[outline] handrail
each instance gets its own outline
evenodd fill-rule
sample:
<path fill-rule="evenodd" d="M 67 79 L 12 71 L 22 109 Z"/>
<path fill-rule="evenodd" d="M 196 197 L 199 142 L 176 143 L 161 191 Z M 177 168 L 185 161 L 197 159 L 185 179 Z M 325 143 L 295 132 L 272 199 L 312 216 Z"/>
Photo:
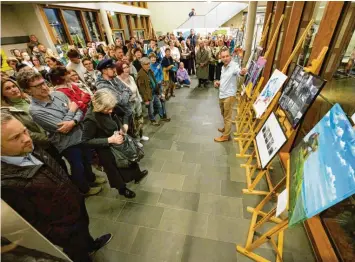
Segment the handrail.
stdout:
<path fill-rule="evenodd" d="M 196 16 L 204 16 L 208 15 L 211 11 L 218 7 L 221 3 L 219 3 L 204 15 L 195 15 L 191 17 L 190 17 L 187 19 L 181 24 L 176 28 L 179 28 L 189 20 Z"/>

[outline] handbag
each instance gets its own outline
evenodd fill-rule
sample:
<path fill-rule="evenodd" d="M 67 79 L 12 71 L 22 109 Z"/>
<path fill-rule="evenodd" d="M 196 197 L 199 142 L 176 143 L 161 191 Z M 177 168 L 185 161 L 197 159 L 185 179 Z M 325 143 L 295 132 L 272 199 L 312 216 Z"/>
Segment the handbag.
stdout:
<path fill-rule="evenodd" d="M 132 163 L 136 163 L 140 161 L 144 156 L 144 152 L 142 148 L 139 147 L 135 139 L 128 135 L 124 135 L 124 140 L 122 144 L 118 145 L 119 144 L 114 144 L 110 145 L 110 147 L 111 151 L 114 156 L 117 167 L 121 168 L 125 168 L 129 167 Z"/>

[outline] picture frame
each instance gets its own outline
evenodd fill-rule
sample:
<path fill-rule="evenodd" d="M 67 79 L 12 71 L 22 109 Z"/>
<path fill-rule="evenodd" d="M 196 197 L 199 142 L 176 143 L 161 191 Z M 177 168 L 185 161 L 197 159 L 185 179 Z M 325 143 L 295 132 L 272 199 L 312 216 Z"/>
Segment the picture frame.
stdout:
<path fill-rule="evenodd" d="M 285 114 L 292 127 L 295 129 L 302 120 L 313 103 L 327 82 L 327 81 L 318 76 L 308 72 L 303 71 L 303 66 L 297 65 L 294 70 L 291 76 L 286 83 L 284 87 L 283 91 L 278 103 Z"/>
<path fill-rule="evenodd" d="M 255 139 L 259 165 L 264 171 L 269 164 L 282 147 L 287 141 L 287 138 L 275 114 L 272 112 L 269 117 L 264 124 L 257 134 Z"/>
<path fill-rule="evenodd" d="M 287 76 L 277 69 L 275 69 L 272 75 L 262 91 L 257 98 L 254 103 L 253 106 L 256 116 L 256 118 L 260 118 L 264 113 L 273 100 L 276 95 L 281 89 L 283 85 L 287 78 Z"/>

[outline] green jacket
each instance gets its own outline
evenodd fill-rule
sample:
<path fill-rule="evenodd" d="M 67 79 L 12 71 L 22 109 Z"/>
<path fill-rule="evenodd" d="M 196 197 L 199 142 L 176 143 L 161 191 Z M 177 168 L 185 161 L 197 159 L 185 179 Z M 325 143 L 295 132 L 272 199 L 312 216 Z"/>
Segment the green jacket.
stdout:
<path fill-rule="evenodd" d="M 27 128 L 32 139 L 34 143 L 35 144 L 46 147 L 47 145 L 48 147 L 50 142 L 47 135 L 44 129 L 40 127 L 37 123 L 35 123 L 29 114 L 22 110 L 14 107 L 8 106 L 2 106 L 1 108 L 1 112 L 4 113 L 8 113 L 10 114 L 18 120 Z"/>
<path fill-rule="evenodd" d="M 139 70 L 137 77 L 137 85 L 140 93 L 144 102 L 151 101 L 152 99 L 152 88 L 150 82 L 152 78 L 155 83 L 155 87 L 156 85 L 155 92 L 158 93 L 159 91 L 159 89 L 157 85 L 157 82 L 154 75 L 153 71 L 150 68 L 147 73 L 143 68 Z M 151 78 L 149 76 L 150 74 Z"/>

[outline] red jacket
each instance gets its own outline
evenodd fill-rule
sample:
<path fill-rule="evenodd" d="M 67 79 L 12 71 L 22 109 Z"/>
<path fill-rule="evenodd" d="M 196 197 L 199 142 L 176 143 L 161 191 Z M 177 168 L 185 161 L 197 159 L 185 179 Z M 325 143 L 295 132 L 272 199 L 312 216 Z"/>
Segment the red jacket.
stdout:
<path fill-rule="evenodd" d="M 63 93 L 73 102 L 75 102 L 78 106 L 81 111 L 82 109 L 83 114 L 85 115 L 89 104 L 91 100 L 90 94 L 87 93 L 81 90 L 76 84 L 72 83 L 71 82 L 72 88 L 64 87 L 56 88 L 56 91 L 59 91 Z"/>

